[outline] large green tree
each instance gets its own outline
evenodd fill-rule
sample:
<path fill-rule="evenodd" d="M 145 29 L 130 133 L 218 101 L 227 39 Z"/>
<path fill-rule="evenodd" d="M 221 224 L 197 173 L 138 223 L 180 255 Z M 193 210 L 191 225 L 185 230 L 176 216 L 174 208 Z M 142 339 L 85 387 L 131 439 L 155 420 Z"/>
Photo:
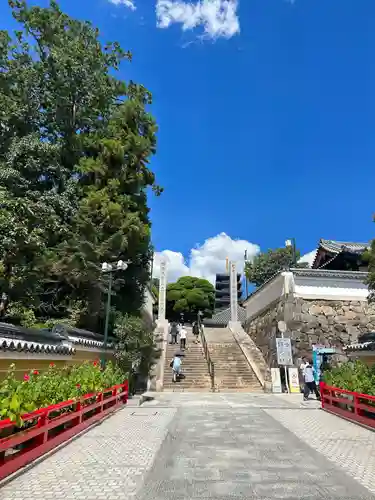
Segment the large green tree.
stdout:
<path fill-rule="evenodd" d="M 266 252 L 263 252 L 254 257 L 254 261 L 246 263 L 245 270 L 245 274 L 249 282 L 259 287 L 272 277 L 278 272 L 283 269 L 287 269 L 293 265 L 293 250 L 289 247 L 281 248 L 271 249 Z M 296 258 L 297 262 L 294 267 L 307 267 L 307 263 L 298 263 L 298 259 L 300 258 L 300 253 L 297 249 L 296 254 Z"/>
<path fill-rule="evenodd" d="M 29 6 L 25 0 L 9 0 L 9 4 L 21 28 L 12 35 L 4 31 L 0 32 L 0 204 L 0 287 L 9 297 L 8 315 L 13 321 L 21 309 L 31 312 L 41 321 L 50 318 L 61 319 L 73 314 L 79 326 L 101 331 L 104 312 L 103 301 L 106 284 L 100 272 L 102 261 L 130 260 L 129 270 L 122 275 L 116 276 L 113 301 L 114 312 L 136 312 L 142 303 L 144 287 L 149 278 L 149 263 L 151 255 L 149 210 L 147 206 L 147 190 L 151 186 L 157 195 L 161 191 L 148 164 L 156 146 L 156 123 L 146 108 L 151 102 L 151 95 L 143 86 L 117 79 L 116 74 L 123 60 L 131 60 L 131 54 L 122 50 L 116 42 L 102 46 L 98 30 L 89 23 L 73 19 L 62 12 L 54 0 L 48 8 Z"/>
<path fill-rule="evenodd" d="M 212 284 L 208 281 L 204 279 L 187 276 L 179 278 L 177 282 L 168 284 L 166 298 L 166 311 L 168 319 L 172 320 L 180 318 L 181 313 L 184 314 L 184 319 L 188 321 L 196 319 L 198 311 L 201 311 L 205 317 L 209 317 L 213 314 L 215 299 L 215 290 Z"/>

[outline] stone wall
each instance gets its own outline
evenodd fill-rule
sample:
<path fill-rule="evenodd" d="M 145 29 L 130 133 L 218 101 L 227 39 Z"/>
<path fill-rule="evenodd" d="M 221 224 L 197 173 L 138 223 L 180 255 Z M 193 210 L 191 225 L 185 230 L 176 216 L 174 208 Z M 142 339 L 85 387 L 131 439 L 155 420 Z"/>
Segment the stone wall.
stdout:
<path fill-rule="evenodd" d="M 277 324 L 279 320 L 284 320 L 284 301 L 277 301 L 270 305 L 271 306 L 255 317 L 245 323 L 244 329 L 249 335 L 253 341 L 262 353 L 265 360 L 269 367 L 277 366 L 276 355 L 276 344 L 275 340 L 278 332 Z"/>
<path fill-rule="evenodd" d="M 291 337 L 294 357 L 299 358 L 305 355 L 311 355 L 313 344 L 340 347 L 349 343 L 356 342 L 360 334 L 371 331 L 375 331 L 375 307 L 363 301 L 346 301 L 312 300 L 290 297 L 280 301 L 250 320 L 245 325 L 245 329 L 262 352 L 269 366 L 276 366 L 275 336 L 279 336 L 277 326 L 279 320 L 286 321 L 288 328 L 287 336 Z"/>
<path fill-rule="evenodd" d="M 308 300 L 295 298 L 293 301 L 292 313 L 291 317 L 286 318 L 295 339 L 301 344 L 301 348 L 308 348 L 317 343 L 321 344 L 342 346 L 351 342 L 356 342 L 360 334 L 371 331 L 375 331 L 375 313 L 374 306 L 369 306 L 366 302 L 354 301 L 344 301 Z"/>

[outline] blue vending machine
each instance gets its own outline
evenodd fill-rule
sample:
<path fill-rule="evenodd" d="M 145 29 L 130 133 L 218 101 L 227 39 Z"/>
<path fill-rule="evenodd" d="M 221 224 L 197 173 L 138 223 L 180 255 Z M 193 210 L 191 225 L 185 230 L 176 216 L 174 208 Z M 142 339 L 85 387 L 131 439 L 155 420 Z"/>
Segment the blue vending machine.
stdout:
<path fill-rule="evenodd" d="M 315 380 L 316 384 L 319 384 L 321 377 L 321 366 L 323 362 L 324 357 L 327 357 L 336 354 L 337 350 L 333 347 L 329 347 L 321 345 L 313 345 L 313 364 L 314 368 Z"/>

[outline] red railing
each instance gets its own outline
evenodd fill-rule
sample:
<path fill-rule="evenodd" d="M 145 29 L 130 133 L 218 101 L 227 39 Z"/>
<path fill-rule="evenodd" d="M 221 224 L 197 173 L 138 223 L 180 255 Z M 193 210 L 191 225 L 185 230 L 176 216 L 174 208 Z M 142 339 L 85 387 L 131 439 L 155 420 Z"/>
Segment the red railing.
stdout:
<path fill-rule="evenodd" d="M 375 396 L 368 395 L 349 391 L 330 386 L 321 381 L 320 385 L 322 408 L 354 422 L 373 428 L 375 428 Z"/>
<path fill-rule="evenodd" d="M 128 398 L 128 381 L 99 393 L 87 394 L 78 401 L 71 400 L 47 407 L 22 416 L 25 428 L 17 429 L 14 422 L 7 420 L 0 420 L 0 480 L 18 470 L 96 422 L 126 403 Z"/>

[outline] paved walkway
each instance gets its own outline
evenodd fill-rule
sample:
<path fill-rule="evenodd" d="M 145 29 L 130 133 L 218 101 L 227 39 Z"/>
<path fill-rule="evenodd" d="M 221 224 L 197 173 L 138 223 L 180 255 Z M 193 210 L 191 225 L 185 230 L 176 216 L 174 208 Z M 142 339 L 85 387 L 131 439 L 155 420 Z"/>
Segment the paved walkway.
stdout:
<path fill-rule="evenodd" d="M 347 500 L 375 500 L 375 433 L 320 411 L 314 401 L 301 405 L 300 396 L 252 394 L 224 394 L 162 393 L 158 399 L 139 408 L 134 406 L 124 409 L 67 446 L 5 485 L 0 490 L 0 500 L 29 500 L 33 498 L 75 500 L 169 500 L 206 499 L 217 500 L 242 499 L 273 500 L 277 499 L 300 500 L 336 499 Z"/>

